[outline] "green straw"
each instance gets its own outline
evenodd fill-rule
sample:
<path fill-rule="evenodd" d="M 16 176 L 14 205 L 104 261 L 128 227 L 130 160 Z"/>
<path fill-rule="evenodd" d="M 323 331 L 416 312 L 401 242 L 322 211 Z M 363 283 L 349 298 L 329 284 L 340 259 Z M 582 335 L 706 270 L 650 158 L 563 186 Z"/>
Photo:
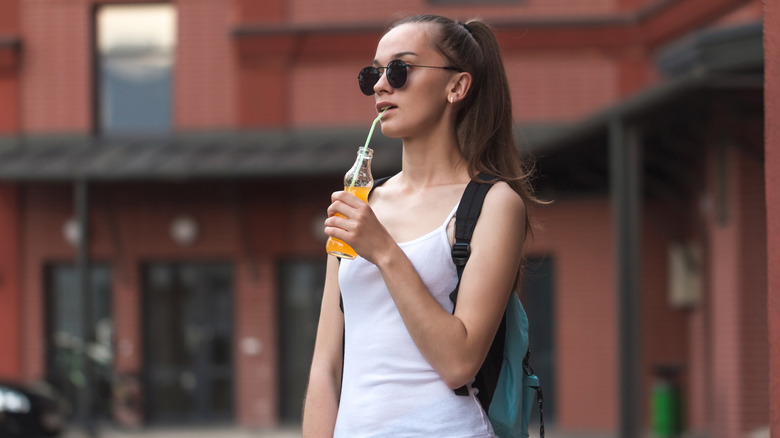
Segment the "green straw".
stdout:
<path fill-rule="evenodd" d="M 359 170 L 365 157 L 365 153 L 367 149 L 375 127 L 380 120 L 383 115 L 389 108 L 385 108 L 375 119 L 372 124 L 370 129 L 364 146 L 360 148 L 360 155 L 358 164 L 355 170 Z M 359 171 L 353 172 L 353 177 L 349 187 L 353 188 L 357 178 Z"/>

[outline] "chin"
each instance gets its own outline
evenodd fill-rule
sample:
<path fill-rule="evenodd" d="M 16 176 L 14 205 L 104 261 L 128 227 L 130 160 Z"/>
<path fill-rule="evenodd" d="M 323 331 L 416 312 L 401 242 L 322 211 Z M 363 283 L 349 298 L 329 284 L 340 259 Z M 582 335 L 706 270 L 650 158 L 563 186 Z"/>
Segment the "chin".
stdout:
<path fill-rule="evenodd" d="M 392 125 L 388 126 L 387 124 L 383 123 L 381 126 L 381 130 L 384 136 L 388 137 L 389 138 L 401 138 L 403 135 L 398 130 L 393 128 Z"/>

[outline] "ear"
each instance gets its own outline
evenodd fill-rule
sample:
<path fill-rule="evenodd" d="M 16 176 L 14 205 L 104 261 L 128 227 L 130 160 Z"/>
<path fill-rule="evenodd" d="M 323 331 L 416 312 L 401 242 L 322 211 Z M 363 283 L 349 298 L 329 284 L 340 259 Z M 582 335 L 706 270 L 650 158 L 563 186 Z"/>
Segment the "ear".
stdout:
<path fill-rule="evenodd" d="M 467 94 L 470 89 L 472 81 L 472 77 L 470 73 L 466 72 L 460 72 L 453 76 L 453 77 L 448 85 L 448 94 L 447 98 L 450 103 L 456 103 L 461 101 L 466 98 Z"/>

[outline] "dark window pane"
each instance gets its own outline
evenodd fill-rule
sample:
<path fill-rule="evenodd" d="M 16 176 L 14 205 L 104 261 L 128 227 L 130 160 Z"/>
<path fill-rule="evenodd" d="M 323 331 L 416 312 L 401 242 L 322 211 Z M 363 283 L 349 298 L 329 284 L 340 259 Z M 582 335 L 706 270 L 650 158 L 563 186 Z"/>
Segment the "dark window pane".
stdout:
<path fill-rule="evenodd" d="M 555 268 L 554 261 L 549 257 L 529 257 L 525 266 L 522 296 L 522 301 L 528 315 L 529 323 L 529 346 L 531 350 L 531 364 L 535 372 L 540 379 L 545 396 L 544 405 L 544 412 L 545 420 L 551 423 L 555 421 L 556 413 L 554 396 L 555 392 L 555 320 Z M 534 413 L 532 419 L 538 419 L 538 413 Z"/>
<path fill-rule="evenodd" d="M 77 394 L 85 383 L 85 379 L 82 354 L 85 344 L 81 327 L 83 323 L 83 301 L 78 270 L 72 265 L 54 265 L 46 267 L 47 324 L 47 379 L 61 391 L 72 406 L 77 406 Z M 94 402 L 93 415 L 108 419 L 111 415 L 113 369 L 113 324 L 111 306 L 111 270 L 106 266 L 92 266 L 90 273 L 91 281 L 90 285 L 92 314 L 89 324 L 92 340 L 89 345 L 89 364 L 94 384 L 91 397 Z"/>
<path fill-rule="evenodd" d="M 151 423 L 190 421 L 197 422 L 231 419 L 233 410 L 233 318 L 233 274 L 231 265 L 202 263 L 189 264 L 173 263 L 155 263 L 144 267 L 144 307 L 145 369 L 148 398 L 146 408 L 147 420 Z"/>
<path fill-rule="evenodd" d="M 299 260 L 284 262 L 280 267 L 280 316 L 279 320 L 282 325 L 279 329 L 280 337 L 280 360 L 281 382 L 280 399 L 281 419 L 286 422 L 299 423 L 301 419 L 301 409 L 309 372 L 314 345 L 324 282 L 326 265 L 323 259 Z"/>

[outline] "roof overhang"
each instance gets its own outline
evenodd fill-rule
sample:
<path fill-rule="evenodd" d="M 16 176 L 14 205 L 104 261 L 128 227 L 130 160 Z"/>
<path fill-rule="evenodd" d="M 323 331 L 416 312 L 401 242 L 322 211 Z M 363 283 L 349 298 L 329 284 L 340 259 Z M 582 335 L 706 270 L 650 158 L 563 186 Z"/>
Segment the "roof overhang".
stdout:
<path fill-rule="evenodd" d="M 103 181 L 220 179 L 267 178 L 298 175 L 326 175 L 343 173 L 354 160 L 357 148 L 365 142 L 366 131 L 355 129 L 339 130 L 314 129 L 283 131 L 179 133 L 157 138 L 113 139 L 86 136 L 65 136 L 9 137 L 0 140 L 0 180 L 23 181 L 67 181 L 80 180 Z M 398 154 L 394 154 L 401 142 L 376 134 L 369 145 L 375 150 L 377 172 L 381 172 L 400 166 Z"/>
<path fill-rule="evenodd" d="M 641 132 L 645 165 L 646 191 L 666 197 L 680 197 L 690 183 L 690 170 L 700 163 L 702 150 L 716 139 L 749 149 L 751 153 L 760 154 L 763 149 L 763 59 L 761 23 L 752 23 L 741 27 L 712 30 L 693 35 L 662 50 L 657 60 L 660 70 L 675 74 L 657 85 L 629 97 L 570 126 L 561 128 L 536 142 L 534 149 L 537 160 L 537 185 L 544 196 L 558 197 L 563 193 L 607 193 L 610 179 L 608 146 L 611 127 L 617 123 Z"/>

